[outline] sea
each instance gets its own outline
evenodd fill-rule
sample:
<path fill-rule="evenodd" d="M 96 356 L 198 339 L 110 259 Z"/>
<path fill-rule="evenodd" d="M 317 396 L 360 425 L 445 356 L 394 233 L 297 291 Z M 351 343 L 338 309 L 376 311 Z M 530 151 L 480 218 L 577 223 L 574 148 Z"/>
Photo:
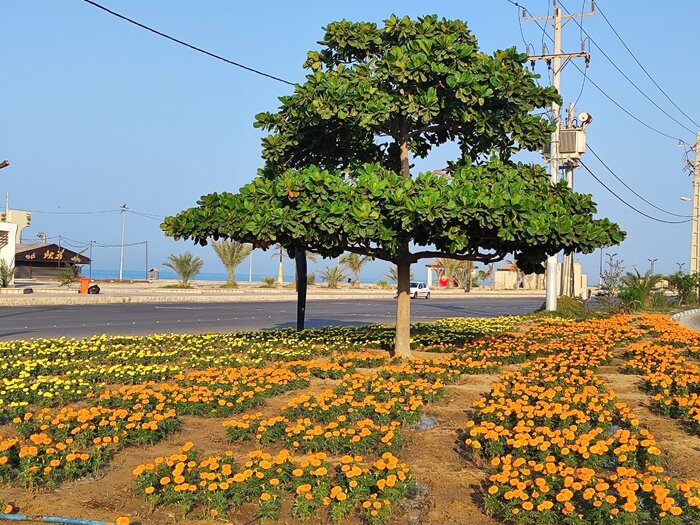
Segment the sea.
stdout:
<path fill-rule="evenodd" d="M 90 271 L 89 266 L 85 266 L 81 274 L 83 276 L 101 280 L 119 279 L 119 271 L 111 269 L 98 269 L 94 268 Z M 227 281 L 227 274 L 224 272 L 201 272 L 195 277 L 194 281 Z M 148 277 L 145 270 L 124 270 L 122 274 L 124 280 L 146 280 Z M 161 269 L 159 275 L 161 279 L 178 279 L 178 276 L 173 271 L 165 269 Z M 261 282 L 264 277 L 272 277 L 276 279 L 277 274 L 260 274 L 252 273 L 252 282 Z M 249 281 L 249 274 L 247 273 L 236 273 L 236 280 L 241 283 Z M 289 275 L 285 274 L 283 277 L 285 282 L 290 282 L 294 280 L 294 274 Z"/>

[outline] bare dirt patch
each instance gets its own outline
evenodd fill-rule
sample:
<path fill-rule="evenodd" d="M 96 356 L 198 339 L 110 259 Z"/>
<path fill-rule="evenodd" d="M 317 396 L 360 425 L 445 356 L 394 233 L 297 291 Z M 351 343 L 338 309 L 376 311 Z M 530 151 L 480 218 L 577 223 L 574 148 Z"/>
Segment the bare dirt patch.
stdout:
<path fill-rule="evenodd" d="M 488 391 L 491 383 L 498 379 L 498 375 L 464 376 L 457 384 L 447 386 L 445 398 L 427 407 L 426 415 L 437 421 L 436 427 L 425 430 L 407 430 L 408 447 L 399 455 L 411 468 L 416 482 L 426 490 L 426 495 L 413 506 L 409 505 L 409 511 L 398 523 L 453 524 L 493 524 L 498 523 L 484 515 L 477 503 L 480 484 L 487 478 L 487 472 L 460 456 L 457 449 L 458 432 L 464 428 L 471 403 Z"/>
<path fill-rule="evenodd" d="M 121 515 L 130 515 L 133 522 L 148 525 L 174 524 L 187 525 L 213 525 L 222 521 L 184 519 L 176 507 L 152 509 L 132 491 L 134 480 L 132 472 L 137 465 L 152 461 L 155 457 L 175 453 L 187 440 L 195 443 L 201 458 L 231 450 L 242 454 L 256 447 L 251 443 L 229 445 L 221 419 L 183 416 L 181 430 L 154 446 L 130 447 L 117 453 L 106 470 L 97 476 L 63 484 L 55 490 L 36 490 L 7 487 L 0 489 L 0 499 L 16 503 L 22 513 L 51 515 L 110 521 Z M 476 502 L 479 486 L 487 476 L 484 470 L 461 457 L 456 448 L 458 430 L 464 427 L 471 403 L 488 390 L 497 375 L 464 376 L 457 384 L 447 386 L 445 397 L 427 408 L 426 416 L 433 419 L 436 425 L 427 430 L 407 430 L 407 447 L 398 454 L 411 468 L 419 487 L 418 494 L 392 522 L 398 524 L 496 524 L 481 512 Z M 270 399 L 257 410 L 267 417 L 278 414 L 288 401 L 303 391 L 317 394 L 333 386 L 334 381 L 313 379 L 308 388 L 292 391 Z M 256 523 L 252 509 L 244 506 L 234 518 L 234 523 Z M 280 523 L 297 524 L 287 511 Z"/>
<path fill-rule="evenodd" d="M 625 402 L 639 419 L 643 425 L 651 431 L 655 437 L 659 447 L 664 453 L 664 467 L 668 469 L 671 475 L 681 478 L 700 478 L 700 437 L 686 432 L 678 421 L 660 414 L 653 410 L 653 399 L 649 394 L 643 391 L 643 381 L 639 376 L 623 374 L 615 371 L 613 367 L 606 367 L 598 375 L 607 381 L 615 392 L 619 400 Z"/>

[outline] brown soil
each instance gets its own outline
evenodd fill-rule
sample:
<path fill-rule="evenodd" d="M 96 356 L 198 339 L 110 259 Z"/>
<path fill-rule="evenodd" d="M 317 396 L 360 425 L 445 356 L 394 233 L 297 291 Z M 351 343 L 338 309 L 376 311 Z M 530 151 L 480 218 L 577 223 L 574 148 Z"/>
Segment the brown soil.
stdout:
<path fill-rule="evenodd" d="M 471 403 L 481 395 L 489 391 L 490 384 L 497 379 L 497 375 L 464 376 L 458 384 L 447 386 L 445 398 L 427 408 L 426 415 L 437 420 L 437 425 L 430 430 L 415 430 L 407 432 L 408 447 L 399 455 L 411 468 L 416 482 L 427 490 L 425 498 L 409 505 L 407 514 L 400 523 L 453 524 L 493 524 L 497 522 L 484 515 L 477 503 L 480 484 L 488 477 L 486 471 L 460 456 L 457 450 L 458 433 L 465 425 Z"/>
<path fill-rule="evenodd" d="M 491 383 L 499 378 L 497 374 L 465 376 L 456 384 L 447 386 L 444 398 L 426 408 L 426 416 L 435 419 L 435 426 L 425 430 L 414 428 L 405 431 L 407 446 L 397 455 L 410 466 L 418 486 L 417 495 L 403 504 L 404 512 L 392 519 L 392 524 L 458 524 L 493 525 L 497 522 L 484 515 L 478 502 L 481 484 L 487 479 L 487 471 L 483 467 L 461 457 L 457 450 L 458 432 L 465 425 L 471 403 L 488 391 Z M 232 445 L 227 442 L 222 420 L 191 416 L 182 418 L 183 425 L 180 431 L 154 446 L 129 448 L 117 453 L 107 470 L 97 477 L 63 484 L 56 490 L 35 490 L 0 487 L 0 501 L 17 503 L 20 512 L 113 521 L 118 515 L 130 515 L 134 523 L 146 525 L 221 525 L 221 521 L 197 521 L 184 519 L 176 507 L 152 509 L 133 490 L 133 469 L 139 464 L 151 461 L 154 457 L 174 453 L 187 441 L 195 442 L 201 458 L 229 450 L 242 454 L 253 448 L 253 444 Z M 619 399 L 627 403 L 647 428 L 651 430 L 665 455 L 665 465 L 673 475 L 683 478 L 700 478 L 700 437 L 690 435 L 675 421 L 651 411 L 651 397 L 642 391 L 639 377 L 618 373 L 617 362 L 600 370 L 600 374 L 615 390 Z M 308 388 L 287 393 L 269 400 L 257 410 L 267 417 L 277 414 L 288 401 L 303 391 L 318 393 L 333 386 L 334 381 L 313 379 Z M 252 507 L 246 506 L 233 518 L 236 524 L 256 523 Z M 279 523 L 297 524 L 297 520 L 286 518 Z M 290 515 L 287 504 L 283 516 Z"/>
<path fill-rule="evenodd" d="M 618 399 L 626 403 L 646 428 L 651 431 L 664 455 L 664 466 L 673 477 L 700 479 L 700 436 L 692 435 L 684 430 L 682 424 L 678 421 L 653 411 L 653 400 L 651 396 L 642 390 L 643 384 L 642 379 L 638 376 L 619 373 L 615 367 L 605 367 L 598 375 L 607 381 L 614 390 Z"/>
<path fill-rule="evenodd" d="M 252 444 L 232 445 L 227 442 L 225 430 L 220 419 L 184 416 L 181 430 L 154 446 L 131 447 L 117 453 L 106 470 L 96 477 L 65 483 L 55 490 L 35 490 L 5 487 L 0 489 L 0 501 L 13 502 L 22 513 L 102 520 L 113 520 L 120 515 L 129 515 L 134 523 L 146 525 L 177 524 L 210 525 L 221 521 L 197 521 L 184 519 L 176 507 L 152 509 L 132 489 L 134 480 L 132 472 L 137 465 L 152 461 L 154 457 L 175 453 L 187 440 L 195 443 L 201 458 L 229 450 L 244 454 Z M 437 425 L 429 430 L 407 430 L 407 447 L 399 455 L 411 467 L 417 482 L 427 490 L 427 495 L 409 501 L 403 514 L 395 519 L 394 523 L 449 523 L 490 524 L 495 523 L 481 513 L 476 503 L 477 488 L 487 475 L 484 471 L 461 457 L 456 450 L 457 432 L 465 423 L 469 406 L 480 395 L 488 390 L 496 375 L 464 376 L 459 384 L 447 386 L 444 399 L 428 407 L 427 415 L 437 420 Z M 289 400 L 302 392 L 297 390 L 270 399 L 257 410 L 267 417 L 277 414 Z M 334 381 L 313 379 L 309 387 L 303 390 L 318 393 L 333 386 Z M 235 523 L 255 523 L 254 515 L 245 506 L 234 519 Z M 295 519 L 285 519 L 284 523 L 297 524 Z"/>

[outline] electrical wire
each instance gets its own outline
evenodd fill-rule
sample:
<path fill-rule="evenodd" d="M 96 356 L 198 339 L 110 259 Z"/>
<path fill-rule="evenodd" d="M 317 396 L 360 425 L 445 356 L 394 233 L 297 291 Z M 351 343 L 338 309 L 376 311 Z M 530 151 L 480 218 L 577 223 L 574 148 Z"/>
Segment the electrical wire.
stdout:
<path fill-rule="evenodd" d="M 153 220 L 159 221 L 163 221 L 165 218 L 165 216 L 163 216 L 152 214 L 137 211 L 129 209 L 127 212 L 135 215 Z"/>
<path fill-rule="evenodd" d="M 29 212 L 37 214 L 44 214 L 67 215 L 81 215 L 100 214 L 117 212 L 121 211 L 118 209 L 111 210 L 89 211 L 64 212 L 60 211 L 50 211 L 32 210 L 28 210 Z"/>
<path fill-rule="evenodd" d="M 164 38 L 206 55 L 234 66 L 243 69 L 261 76 L 269 78 L 288 85 L 294 86 L 294 83 L 251 67 L 245 65 L 226 58 L 198 47 L 159 31 L 125 16 L 110 9 L 92 0 L 82 0 L 87 3 L 112 15 Z"/>
<path fill-rule="evenodd" d="M 691 219 L 688 219 L 680 221 L 671 221 L 654 217 L 640 210 L 627 202 L 621 197 L 617 194 L 595 175 L 586 165 L 583 161 L 579 160 L 580 163 L 591 176 L 598 182 L 609 192 L 614 196 L 621 202 L 631 209 L 643 216 L 657 222 L 669 224 L 679 224 L 686 223 L 691 221 Z"/>
<path fill-rule="evenodd" d="M 571 19 L 578 25 L 580 29 L 588 38 L 589 42 L 593 44 L 618 72 L 622 76 L 645 98 L 661 112 L 688 132 L 693 133 L 695 132 L 685 125 L 665 110 L 650 97 L 620 68 L 617 64 L 597 43 L 583 27 L 582 22 L 581 24 L 574 15 Z M 571 13 L 560 0 L 559 4 L 567 14 L 571 15 Z"/>
<path fill-rule="evenodd" d="M 574 106 L 575 107 L 578 103 L 583 93 L 585 88 L 586 82 L 588 78 L 587 71 L 588 73 L 588 67 L 584 68 L 584 73 L 582 83 L 577 98 L 575 99 Z"/>
<path fill-rule="evenodd" d="M 142 245 L 147 244 L 148 241 L 143 241 L 139 242 L 122 244 L 104 244 L 95 242 L 93 243 L 93 247 L 107 248 L 126 247 Z"/>
<path fill-rule="evenodd" d="M 606 22 L 625 48 L 642 70 L 652 82 L 667 99 L 677 109 L 691 122 L 699 129 L 700 125 L 678 106 L 655 80 L 637 58 L 618 32 L 611 23 L 605 14 L 600 8 L 600 3 L 596 4 L 598 12 L 601 14 Z"/>
<path fill-rule="evenodd" d="M 644 121 L 629 111 L 610 95 L 588 76 L 587 80 L 592 85 L 611 102 L 631 118 L 652 131 L 660 135 L 682 143 L 685 142 L 680 138 L 664 132 Z M 585 74 L 583 70 L 575 63 L 572 62 L 573 66 L 582 74 Z"/>
<path fill-rule="evenodd" d="M 520 10 L 516 5 L 516 15 L 518 22 L 520 34 L 527 51 L 531 50 L 532 49 L 534 53 L 534 46 L 532 43 L 528 43 L 524 35 L 524 32 L 522 22 L 522 18 L 520 14 Z"/>
<path fill-rule="evenodd" d="M 590 143 L 587 143 L 587 148 L 606 169 L 610 173 L 626 188 L 643 201 L 647 204 L 661 212 L 677 217 L 686 218 L 690 218 L 693 216 L 677 214 L 666 210 L 654 204 L 635 191 L 635 190 L 622 180 L 600 157 L 591 146 Z"/>
<path fill-rule="evenodd" d="M 550 3 L 551 2 L 547 1 L 547 16 L 546 16 L 544 24 L 542 28 L 541 44 L 544 49 L 545 44 L 544 39 L 545 35 L 547 35 L 552 41 L 552 39 L 546 31 L 549 20 L 550 14 Z"/>
<path fill-rule="evenodd" d="M 588 75 L 587 81 L 591 84 L 616 106 L 631 118 L 651 130 L 662 136 L 684 143 L 682 139 L 661 131 L 639 118 L 633 114 L 608 94 L 596 83 Z M 508 2 L 523 9 L 528 15 L 533 16 L 526 7 L 513 0 L 505 0 Z M 571 62 L 574 66 L 582 75 L 586 75 L 582 69 L 574 62 Z M 542 29 L 542 25 L 536 20 L 533 21 Z M 549 40 L 553 40 L 551 36 Z"/>

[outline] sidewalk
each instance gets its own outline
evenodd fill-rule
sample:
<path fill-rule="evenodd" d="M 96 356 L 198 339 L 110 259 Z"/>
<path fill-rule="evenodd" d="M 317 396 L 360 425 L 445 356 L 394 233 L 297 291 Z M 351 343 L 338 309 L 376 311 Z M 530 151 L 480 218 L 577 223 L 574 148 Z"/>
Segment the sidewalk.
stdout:
<path fill-rule="evenodd" d="M 297 296 L 293 286 L 287 282 L 284 287 L 270 288 L 262 288 L 259 283 L 239 282 L 239 289 L 221 288 L 224 282 L 202 281 L 194 281 L 191 289 L 165 288 L 177 282 L 173 280 L 159 280 L 151 282 L 139 281 L 96 281 L 101 293 L 96 295 L 78 294 L 78 284 L 60 287 L 54 282 L 42 282 L 17 280 L 15 288 L 0 289 L 0 306 L 20 306 L 98 304 L 143 303 L 176 302 L 242 302 L 265 301 L 295 301 Z M 314 285 L 308 289 L 308 300 L 373 300 L 393 299 L 395 295 L 395 288 L 383 290 L 369 285 L 357 288 L 350 286 L 343 286 L 337 289 L 331 289 L 321 285 Z M 467 294 L 461 289 L 431 289 L 431 300 L 466 298 L 467 299 L 516 297 L 521 298 L 544 298 L 544 291 L 530 290 L 496 291 L 475 289 Z"/>

